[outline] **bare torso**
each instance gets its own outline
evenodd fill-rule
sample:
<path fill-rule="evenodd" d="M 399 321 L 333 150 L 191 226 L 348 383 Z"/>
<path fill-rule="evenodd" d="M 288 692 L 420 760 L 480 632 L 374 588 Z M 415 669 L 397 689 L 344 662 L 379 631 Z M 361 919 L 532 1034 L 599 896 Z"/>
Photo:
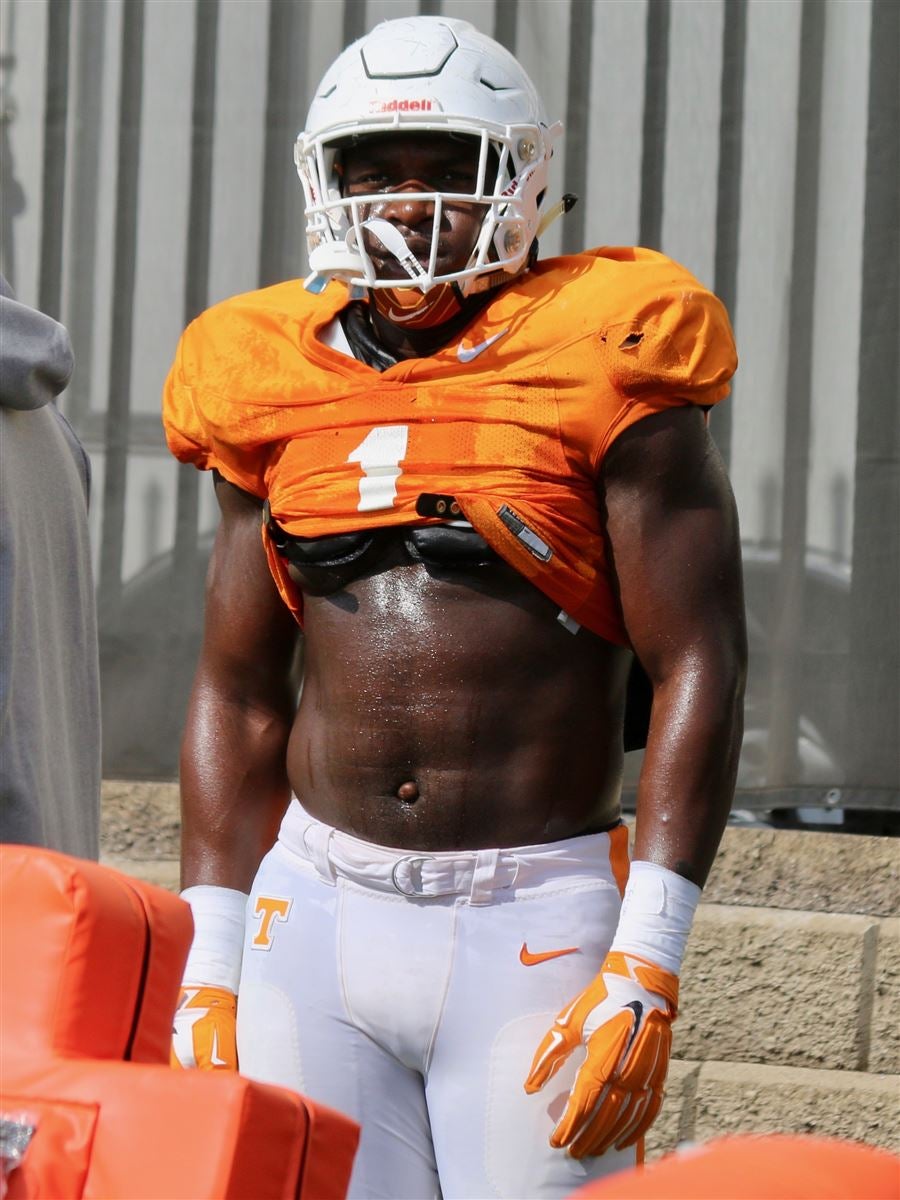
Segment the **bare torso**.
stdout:
<path fill-rule="evenodd" d="M 294 574 L 304 591 L 305 652 L 303 693 L 289 742 L 287 766 L 290 784 L 310 814 L 358 837 L 385 845 L 431 850 L 544 843 L 610 827 L 618 817 L 622 767 L 622 719 L 630 653 L 582 629 L 574 636 L 557 621 L 558 607 L 501 560 L 475 567 L 434 567 L 411 559 L 400 530 L 385 531 L 363 573 L 348 581 L 338 573 Z"/>

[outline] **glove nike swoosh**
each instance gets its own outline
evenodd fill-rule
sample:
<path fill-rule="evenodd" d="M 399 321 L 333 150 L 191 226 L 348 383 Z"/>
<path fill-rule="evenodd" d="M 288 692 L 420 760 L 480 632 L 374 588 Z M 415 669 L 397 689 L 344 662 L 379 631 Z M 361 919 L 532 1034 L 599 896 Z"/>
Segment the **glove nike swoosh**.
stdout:
<path fill-rule="evenodd" d="M 635 1039 L 640 1028 L 645 1006 L 639 1001 L 632 1001 L 623 1007 L 633 1010 L 634 1018 L 632 1032 L 625 1047 L 624 1054 L 627 1055 Z"/>
<path fill-rule="evenodd" d="M 225 1066 L 229 1066 L 228 1061 L 220 1057 L 218 1052 L 219 1048 L 218 1043 L 218 1030 L 214 1029 L 213 1031 L 210 1055 L 210 1063 L 212 1067 Z"/>

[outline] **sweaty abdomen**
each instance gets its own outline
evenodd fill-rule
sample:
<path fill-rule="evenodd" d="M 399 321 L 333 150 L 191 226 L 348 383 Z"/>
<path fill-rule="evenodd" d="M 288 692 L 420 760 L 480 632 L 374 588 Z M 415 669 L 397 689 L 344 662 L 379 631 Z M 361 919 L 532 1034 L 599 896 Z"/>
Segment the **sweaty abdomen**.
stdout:
<path fill-rule="evenodd" d="M 397 530 L 367 574 L 327 594 L 305 596 L 306 670 L 302 700 L 288 753 L 292 786 L 312 815 L 362 837 L 384 844 L 431 849 L 532 843 L 567 837 L 609 824 L 616 814 L 621 767 L 621 708 L 629 654 L 584 631 L 573 637 L 558 621 L 554 605 L 501 561 L 491 559 L 478 565 L 439 563 L 413 559 L 402 541 L 410 531 Z"/>

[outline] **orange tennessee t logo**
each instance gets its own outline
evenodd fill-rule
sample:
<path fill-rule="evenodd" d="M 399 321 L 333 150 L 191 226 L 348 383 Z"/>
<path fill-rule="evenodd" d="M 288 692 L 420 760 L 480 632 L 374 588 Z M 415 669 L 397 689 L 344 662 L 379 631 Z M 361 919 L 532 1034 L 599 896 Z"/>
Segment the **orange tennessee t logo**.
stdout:
<path fill-rule="evenodd" d="M 256 901 L 255 908 L 255 915 L 261 918 L 260 926 L 251 943 L 252 948 L 268 950 L 272 944 L 272 926 L 275 920 L 286 921 L 293 901 L 289 899 L 259 895 Z"/>
<path fill-rule="evenodd" d="M 523 943 L 519 957 L 522 964 L 526 966 L 530 966 L 573 953 L 578 952 L 579 947 L 572 947 L 536 953 L 528 952 L 527 943 Z"/>

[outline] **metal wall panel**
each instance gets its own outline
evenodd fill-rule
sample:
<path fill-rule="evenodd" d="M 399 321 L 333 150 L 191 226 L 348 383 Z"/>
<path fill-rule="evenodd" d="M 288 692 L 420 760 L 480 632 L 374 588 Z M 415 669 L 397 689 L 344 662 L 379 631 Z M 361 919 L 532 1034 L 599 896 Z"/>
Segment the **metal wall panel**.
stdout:
<path fill-rule="evenodd" d="M 862 289 L 863 219 L 865 201 L 869 47 L 871 32 L 871 8 L 841 2 L 829 8 L 824 47 L 818 201 L 818 241 L 811 353 L 811 406 L 807 546 L 839 563 L 848 563 L 853 531 L 851 495 L 855 450 Z"/>
<path fill-rule="evenodd" d="M 785 399 L 789 322 L 790 266 L 792 247 L 791 213 L 793 201 L 801 6 L 750 2 L 748 8 L 747 45 L 737 291 L 732 318 L 739 335 L 740 366 L 731 401 L 733 427 L 731 473 L 746 540 L 768 548 L 776 543 L 780 524 L 781 480 L 778 465 L 783 455 L 782 425 Z"/>
<path fill-rule="evenodd" d="M 268 57 L 268 7 L 253 0 L 231 0 L 219 6 L 212 149 L 213 158 L 209 242 L 211 247 L 208 280 L 210 304 L 256 287 L 260 250 L 265 146 L 266 76 Z M 286 147 L 283 152 L 290 163 L 290 150 Z"/>
<path fill-rule="evenodd" d="M 900 532 L 900 405 L 898 401 L 897 6 L 889 0 L 180 0 L 5 0 L 0 19 L 0 264 L 22 298 L 66 320 L 76 348 L 77 370 L 63 403 L 95 461 L 94 536 L 103 647 L 107 772 L 170 775 L 199 629 L 202 576 L 216 517 L 210 482 L 167 456 L 158 416 L 159 394 L 179 331 L 196 312 L 228 295 L 305 272 L 302 202 L 291 151 L 316 82 L 342 46 L 381 19 L 422 12 L 463 17 L 516 52 L 568 132 L 556 158 L 553 189 L 578 192 L 581 203 L 544 238 L 544 255 L 595 245 L 645 243 L 674 255 L 720 292 L 733 314 L 742 359 L 732 401 L 713 413 L 712 429 L 730 465 L 742 521 L 752 646 L 748 726 L 740 777 L 745 802 L 785 806 L 805 801 L 898 807 Z"/>
<path fill-rule="evenodd" d="M 642 164 L 648 0 L 609 0 L 596 11 L 592 29 L 590 91 L 588 99 L 591 116 L 585 192 L 580 201 L 584 216 L 584 245 L 635 245 L 639 240 Z"/>
<path fill-rule="evenodd" d="M 3 273 L 13 288 L 36 304 L 38 297 L 41 259 L 41 217 L 43 198 L 44 147 L 46 138 L 47 50 L 50 0 L 34 0 L 25 9 L 21 3 L 6 3 L 0 11 L 0 81 L 2 148 L 0 179 L 0 246 Z"/>
<path fill-rule="evenodd" d="M 713 282 L 717 231 L 717 194 L 719 151 L 719 106 L 721 83 L 724 18 L 724 0 L 686 0 L 672 6 L 668 49 L 670 62 L 667 79 L 666 106 L 667 113 L 663 204 L 660 247 L 690 268 L 701 279 Z"/>

